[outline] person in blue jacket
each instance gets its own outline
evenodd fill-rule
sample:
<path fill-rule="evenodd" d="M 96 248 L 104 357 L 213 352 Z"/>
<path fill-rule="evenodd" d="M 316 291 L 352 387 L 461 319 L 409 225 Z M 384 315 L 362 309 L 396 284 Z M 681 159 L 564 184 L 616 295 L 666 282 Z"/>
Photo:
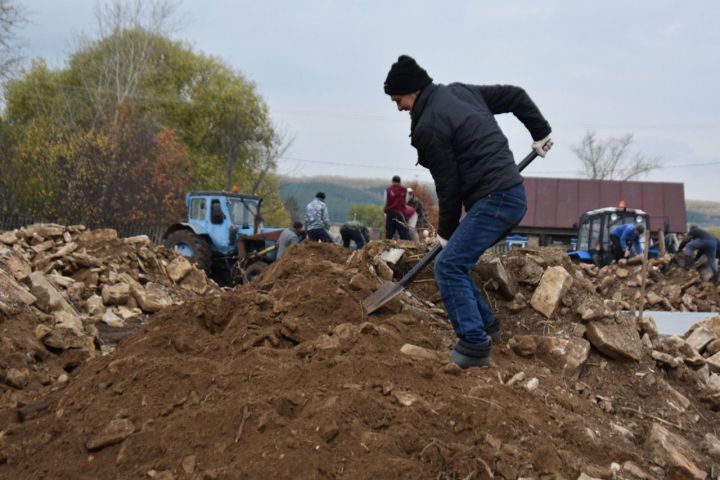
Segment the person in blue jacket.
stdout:
<path fill-rule="evenodd" d="M 628 258 L 632 256 L 633 250 L 636 255 L 641 255 L 643 251 L 640 241 L 640 237 L 645 231 L 644 225 L 628 224 L 621 224 L 611 228 L 609 237 L 612 245 L 613 254 L 616 261 L 622 258 Z"/>

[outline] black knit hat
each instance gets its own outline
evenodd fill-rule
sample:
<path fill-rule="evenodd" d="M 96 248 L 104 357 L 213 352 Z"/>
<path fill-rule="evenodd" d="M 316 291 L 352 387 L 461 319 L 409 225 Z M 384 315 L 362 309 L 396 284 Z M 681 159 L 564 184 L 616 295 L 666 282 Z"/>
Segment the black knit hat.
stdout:
<path fill-rule="evenodd" d="M 432 79 L 424 69 L 418 65 L 412 57 L 405 55 L 401 55 L 395 63 L 393 63 L 384 84 L 384 90 L 387 95 L 402 95 L 414 92 L 422 89 L 433 81 Z"/>

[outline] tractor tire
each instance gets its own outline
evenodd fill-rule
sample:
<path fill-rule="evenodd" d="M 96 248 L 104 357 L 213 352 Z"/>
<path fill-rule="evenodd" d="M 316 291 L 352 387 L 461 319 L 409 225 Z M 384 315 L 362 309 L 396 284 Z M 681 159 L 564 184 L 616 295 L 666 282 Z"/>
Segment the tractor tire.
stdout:
<path fill-rule="evenodd" d="M 269 266 L 268 263 L 261 261 L 257 261 L 248 266 L 245 270 L 244 275 L 244 279 L 246 283 L 252 283 L 258 280 L 267 267 Z"/>
<path fill-rule="evenodd" d="M 209 243 L 204 238 L 200 237 L 190 230 L 184 229 L 172 232 L 164 241 L 164 245 L 169 249 L 177 248 L 178 252 L 193 262 L 207 273 L 209 273 L 212 265 L 212 252 Z"/>

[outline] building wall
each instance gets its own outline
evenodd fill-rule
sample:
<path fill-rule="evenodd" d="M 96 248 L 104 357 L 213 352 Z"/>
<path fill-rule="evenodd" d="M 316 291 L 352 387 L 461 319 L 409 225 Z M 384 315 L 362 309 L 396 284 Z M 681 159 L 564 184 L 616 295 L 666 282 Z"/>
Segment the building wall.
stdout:
<path fill-rule="evenodd" d="M 518 230 L 525 228 L 556 229 L 570 229 L 576 224 L 583 212 L 599 208 L 617 206 L 622 199 L 628 208 L 642 209 L 649 214 L 651 230 L 662 229 L 666 222 L 669 226 L 669 231 L 678 233 L 687 231 L 687 222 L 684 192 L 684 184 L 664 182 L 611 181 L 601 180 L 525 177 L 525 186 L 528 199 L 528 211 Z"/>

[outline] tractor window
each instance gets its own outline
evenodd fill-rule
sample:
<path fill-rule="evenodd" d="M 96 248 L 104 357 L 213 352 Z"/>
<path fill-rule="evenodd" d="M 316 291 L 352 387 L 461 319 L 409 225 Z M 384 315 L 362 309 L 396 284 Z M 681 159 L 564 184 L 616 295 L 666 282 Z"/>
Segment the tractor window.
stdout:
<path fill-rule="evenodd" d="M 590 225 L 589 246 L 589 250 L 596 250 L 603 247 L 600 243 L 600 237 L 602 218 L 598 217 L 591 220 Z"/>
<path fill-rule="evenodd" d="M 210 216 L 210 220 L 212 224 L 221 225 L 224 221 L 224 215 L 221 208 L 220 201 L 213 199 L 211 202 Z"/>
<path fill-rule="evenodd" d="M 198 220 L 204 220 L 206 215 L 206 203 L 205 198 L 193 198 L 190 203 L 190 218 Z"/>
<path fill-rule="evenodd" d="M 256 200 L 248 199 L 231 199 L 230 206 L 231 222 L 238 225 L 253 225 L 255 216 L 258 214 L 258 203 Z"/>
<path fill-rule="evenodd" d="M 581 224 L 579 231 L 577 249 L 583 251 L 587 251 L 590 249 L 589 236 L 590 223 L 586 221 Z"/>

